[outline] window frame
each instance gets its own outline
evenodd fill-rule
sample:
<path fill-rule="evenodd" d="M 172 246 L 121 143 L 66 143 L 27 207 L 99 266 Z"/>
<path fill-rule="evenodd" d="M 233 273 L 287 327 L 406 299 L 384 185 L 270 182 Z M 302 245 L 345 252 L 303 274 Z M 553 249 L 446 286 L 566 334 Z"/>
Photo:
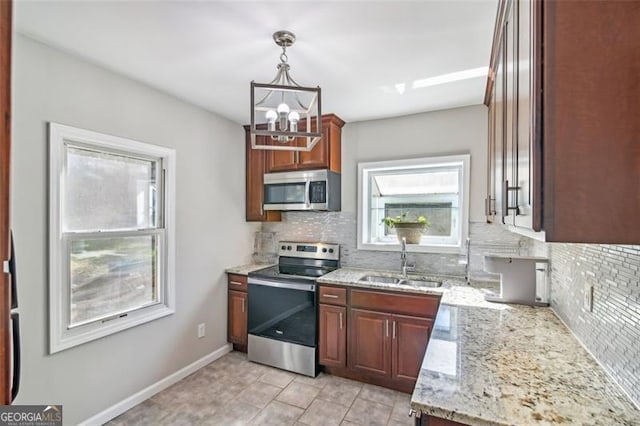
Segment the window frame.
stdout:
<path fill-rule="evenodd" d="M 464 249 L 464 245 L 469 233 L 470 168 L 471 158 L 470 154 L 462 154 L 460 155 L 434 156 L 428 157 L 358 163 L 357 171 L 358 175 L 357 204 L 357 249 L 362 250 L 385 251 L 400 251 L 400 245 L 397 241 L 392 243 L 374 243 L 368 242 L 370 230 L 370 220 L 369 216 L 370 204 L 370 184 L 371 174 L 380 171 L 398 169 L 418 169 L 428 167 L 440 167 L 448 165 L 461 166 L 462 178 L 459 182 L 462 193 L 459 200 L 460 222 L 460 238 L 457 244 L 440 244 L 421 245 L 411 244 L 407 245 L 407 252 L 426 253 L 461 253 Z"/>
<path fill-rule="evenodd" d="M 50 122 L 49 129 L 49 353 L 52 354 L 175 313 L 175 150 L 129 139 Z M 157 162 L 158 168 L 159 195 L 157 225 L 151 228 L 101 231 L 94 230 L 69 232 L 63 229 L 64 187 L 64 177 L 66 173 L 66 146 L 85 148 L 97 151 Z M 100 238 L 153 235 L 160 239 L 157 244 L 158 302 L 135 308 L 131 308 L 83 323 L 71 325 L 70 252 L 71 241 L 81 236 L 87 239 L 94 237 Z"/>

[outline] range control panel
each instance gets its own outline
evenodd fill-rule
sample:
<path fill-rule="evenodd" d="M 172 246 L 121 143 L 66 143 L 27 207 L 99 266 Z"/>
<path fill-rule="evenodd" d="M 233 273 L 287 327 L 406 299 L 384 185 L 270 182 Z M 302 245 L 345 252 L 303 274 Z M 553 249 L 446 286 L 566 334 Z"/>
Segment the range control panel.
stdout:
<path fill-rule="evenodd" d="M 280 241 L 278 252 L 279 256 L 296 257 L 318 259 L 339 260 L 339 253 L 340 251 L 339 244 L 327 243 L 311 243 L 307 242 L 303 243 L 299 242 L 294 242 Z"/>

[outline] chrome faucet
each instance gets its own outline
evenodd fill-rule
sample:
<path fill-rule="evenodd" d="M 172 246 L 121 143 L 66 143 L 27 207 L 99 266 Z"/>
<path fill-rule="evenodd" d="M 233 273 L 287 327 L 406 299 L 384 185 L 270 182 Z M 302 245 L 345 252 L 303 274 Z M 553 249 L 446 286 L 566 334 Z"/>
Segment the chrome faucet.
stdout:
<path fill-rule="evenodd" d="M 401 271 L 402 275 L 406 280 L 407 276 L 407 272 L 410 270 L 414 270 L 415 266 L 415 264 L 409 264 L 407 261 L 406 242 L 406 238 L 403 237 L 401 241 Z"/>

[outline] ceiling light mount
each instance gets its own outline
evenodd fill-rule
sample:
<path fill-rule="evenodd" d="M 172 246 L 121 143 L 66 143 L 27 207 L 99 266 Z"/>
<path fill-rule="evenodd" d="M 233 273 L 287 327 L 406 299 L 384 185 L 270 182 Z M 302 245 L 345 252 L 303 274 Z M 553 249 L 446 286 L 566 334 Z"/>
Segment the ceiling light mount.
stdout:
<path fill-rule="evenodd" d="M 300 85 L 290 76 L 288 60 L 286 49 L 294 44 L 296 37 L 293 33 L 285 30 L 274 32 L 273 37 L 275 44 L 282 48 L 276 76 L 271 82 L 266 84 L 251 82 L 251 117 L 250 132 L 252 148 L 257 149 L 299 151 L 310 151 L 322 137 L 321 106 L 320 87 L 305 87 Z"/>
<path fill-rule="evenodd" d="M 292 46 L 295 42 L 296 38 L 295 34 L 291 32 L 285 30 L 281 30 L 274 33 L 273 35 L 273 39 L 276 44 L 277 45 L 283 48 L 287 48 Z"/>

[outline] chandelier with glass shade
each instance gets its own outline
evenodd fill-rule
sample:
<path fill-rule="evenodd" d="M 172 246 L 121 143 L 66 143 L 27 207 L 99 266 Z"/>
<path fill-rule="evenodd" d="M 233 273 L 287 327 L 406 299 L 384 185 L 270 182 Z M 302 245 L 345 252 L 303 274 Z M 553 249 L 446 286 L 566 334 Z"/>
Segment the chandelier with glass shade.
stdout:
<path fill-rule="evenodd" d="M 300 151 L 310 151 L 322 137 L 321 102 L 321 92 L 320 87 L 302 87 L 291 76 L 286 49 L 292 46 L 296 39 L 294 34 L 288 31 L 278 31 L 273 34 L 274 41 L 282 50 L 276 76 L 272 81 L 266 84 L 262 83 L 251 82 L 251 117 L 250 130 L 251 144 L 253 149 Z"/>

